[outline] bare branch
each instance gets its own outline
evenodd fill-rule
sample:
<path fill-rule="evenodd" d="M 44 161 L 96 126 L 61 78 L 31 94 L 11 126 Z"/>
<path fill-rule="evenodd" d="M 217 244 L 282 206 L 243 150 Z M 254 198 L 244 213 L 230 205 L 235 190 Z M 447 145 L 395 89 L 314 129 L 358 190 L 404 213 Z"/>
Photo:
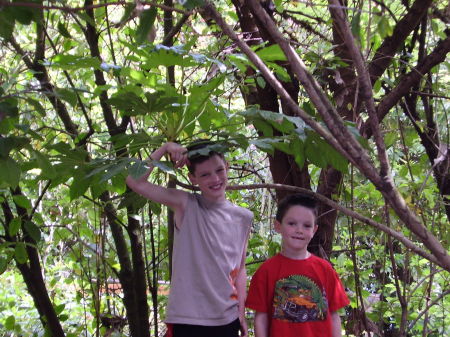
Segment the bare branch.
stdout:
<path fill-rule="evenodd" d="M 53 6 L 55 5 L 42 5 L 38 3 L 28 2 L 12 2 L 0 1 L 0 7 L 22 7 L 35 8 L 45 10 L 60 10 L 64 12 L 72 13 L 106 7 L 111 6 L 126 5 L 130 5 L 135 3 L 133 2 L 123 1 L 111 2 L 107 3 L 95 4 L 79 7 Z M 154 2 L 148 2 L 142 1 L 141 4 L 159 8 L 168 11 L 178 12 L 179 13 L 184 14 L 188 13 L 186 11 L 182 10 L 172 7 L 165 6 Z"/>

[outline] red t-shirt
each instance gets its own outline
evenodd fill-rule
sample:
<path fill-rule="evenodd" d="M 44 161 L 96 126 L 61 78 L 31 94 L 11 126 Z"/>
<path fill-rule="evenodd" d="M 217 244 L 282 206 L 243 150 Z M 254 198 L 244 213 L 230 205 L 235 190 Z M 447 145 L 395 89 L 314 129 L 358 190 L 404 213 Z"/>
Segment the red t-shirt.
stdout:
<path fill-rule="evenodd" d="M 261 265 L 252 278 L 246 303 L 247 307 L 259 312 L 267 313 L 269 317 L 269 337 L 330 337 L 332 333 L 330 313 L 336 311 L 350 303 L 339 278 L 329 262 L 316 256 L 312 255 L 308 258 L 303 260 L 294 260 L 278 254 Z"/>

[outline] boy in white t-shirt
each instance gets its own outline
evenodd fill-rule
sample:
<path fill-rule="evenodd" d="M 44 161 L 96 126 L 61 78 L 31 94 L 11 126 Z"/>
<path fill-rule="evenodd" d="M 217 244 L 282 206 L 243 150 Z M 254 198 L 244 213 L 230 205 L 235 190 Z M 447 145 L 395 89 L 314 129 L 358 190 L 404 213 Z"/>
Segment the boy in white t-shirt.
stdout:
<path fill-rule="evenodd" d="M 225 198 L 225 194 L 228 178 L 228 165 L 222 153 L 217 150 L 217 144 L 209 141 L 199 141 L 186 148 L 176 143 L 168 142 L 155 151 L 150 156 L 150 167 L 147 173 L 138 179 L 128 176 L 126 182 L 132 190 L 150 200 L 170 207 L 174 212 L 176 226 L 174 236 L 174 244 L 171 288 L 167 310 L 166 321 L 168 328 L 167 336 L 180 337 L 238 337 L 241 330 L 241 336 L 247 336 L 247 325 L 245 321 L 246 270 L 245 265 L 246 247 L 253 216 L 249 210 L 233 204 Z M 151 183 L 147 179 L 153 169 L 152 160 L 160 160 L 167 153 L 177 169 L 185 165 L 189 168 L 189 178 L 194 185 L 198 185 L 201 193 L 191 193 L 177 189 L 168 188 Z"/>

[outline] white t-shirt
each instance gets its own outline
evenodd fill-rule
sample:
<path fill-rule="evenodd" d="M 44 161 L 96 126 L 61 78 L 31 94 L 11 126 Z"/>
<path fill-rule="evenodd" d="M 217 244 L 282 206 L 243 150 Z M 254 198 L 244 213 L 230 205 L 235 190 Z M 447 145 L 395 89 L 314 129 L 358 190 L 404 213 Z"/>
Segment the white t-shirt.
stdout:
<path fill-rule="evenodd" d="M 175 229 L 171 288 L 165 322 L 170 323 L 215 326 L 228 324 L 238 318 L 238 305 L 236 289 L 234 285 L 235 279 L 242 260 L 253 217 L 252 212 L 227 201 L 211 203 L 198 194 L 190 194 L 187 203 L 183 220 L 179 229 Z"/>

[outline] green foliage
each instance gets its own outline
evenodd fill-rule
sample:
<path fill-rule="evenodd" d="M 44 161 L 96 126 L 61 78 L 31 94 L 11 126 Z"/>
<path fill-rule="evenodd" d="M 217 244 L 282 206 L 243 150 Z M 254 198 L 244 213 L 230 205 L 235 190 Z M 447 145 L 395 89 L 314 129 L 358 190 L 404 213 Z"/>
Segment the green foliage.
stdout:
<path fill-rule="evenodd" d="M 198 137 L 219 140 L 230 161 L 230 183 L 237 184 L 273 182 L 267 157 L 279 150 L 309 175 L 312 190 L 320 190 L 322 169 L 331 166 L 343 174 L 335 200 L 365 216 L 388 226 L 422 246 L 391 209 L 385 209 L 383 196 L 336 151 L 298 117 L 262 109 L 263 102 L 247 100 L 249 92 L 269 92 L 269 84 L 258 70 L 212 22 L 206 23 L 198 13 L 193 14 L 175 36 L 173 46 L 161 46 L 163 9 L 151 6 L 135 17 L 136 4 L 97 4 L 92 17 L 82 10 L 72 11 L 41 9 L 42 1 L 29 6 L 1 6 L 0 11 L 0 196 L 0 329 L 9 335 L 38 336 L 51 335 L 40 323 L 40 317 L 16 264 L 29 264 L 29 251 L 37 250 L 54 310 L 68 336 L 92 336 L 106 333 L 99 317 L 125 316 L 124 293 L 105 290 L 124 268 L 119 242 L 131 256 L 145 255 L 146 281 L 167 281 L 169 277 L 167 212 L 164 208 L 127 190 L 125 176 L 140 177 L 148 170 L 148 155 L 167 140 L 187 144 Z M 392 240 L 392 259 L 387 237 L 378 230 L 338 214 L 331 259 L 350 295 L 352 309 L 366 307 L 368 319 L 380 325 L 383 321 L 392 336 L 401 323 L 399 297 L 406 296 L 408 328 L 410 336 L 444 336 L 449 325 L 448 274 Z M 402 104 L 395 105 L 380 124 L 395 182 L 408 205 L 448 250 L 450 235 L 444 200 L 440 197 L 433 170 L 433 164 L 416 131 L 426 132 L 432 116 L 435 120 L 435 134 L 443 145 L 448 141 L 448 117 L 444 97 L 448 95 L 449 62 L 442 62 L 410 94 L 427 93 L 417 100 L 414 122 L 402 112 Z M 341 94 L 345 96 L 352 87 L 343 83 L 344 69 L 354 73 L 351 60 L 339 53 L 341 45 L 336 43 L 328 7 L 309 2 L 274 0 L 274 19 L 323 90 L 339 106 Z M 272 218 L 276 201 L 275 192 L 266 190 L 234 190 L 226 193 L 230 201 L 254 211 L 255 218 L 248 246 L 247 267 L 250 276 L 264 260 L 280 252 L 281 238 L 273 231 Z M 349 25 L 365 59 L 369 63 L 382 43 L 392 36 L 395 26 L 408 10 L 402 2 L 362 2 L 348 7 Z M 420 28 L 404 42 L 386 71 L 373 83 L 376 105 L 401 82 L 401 75 L 415 69 L 421 57 L 428 55 L 440 39 L 445 39 L 445 24 L 436 14 L 428 19 L 424 45 L 418 50 Z M 277 77 L 291 90 L 297 83 L 279 46 L 267 43 L 238 31 Z M 368 119 L 364 110 L 359 116 L 350 116 L 363 95 L 354 95 L 347 102 L 347 118 L 358 117 L 345 125 L 379 166 L 374 144 L 361 136 L 356 125 Z M 168 177 L 187 184 L 186 169 L 174 170 L 172 164 L 164 159 L 151 162 L 156 168 L 148 179 L 165 187 Z M 239 30 L 239 17 L 230 1 L 215 1 L 226 22 Z M 301 87 L 298 93 L 298 104 L 317 122 L 322 123 L 316 109 Z M 202 5 L 203 0 L 188 0 L 175 3 L 174 20 L 181 19 L 180 9 L 190 10 Z M 143 251 L 131 251 L 135 244 L 130 238 L 130 219 L 137 220 L 141 226 L 137 233 Z M 156 305 L 162 320 L 167 299 L 166 293 L 157 293 Z M 98 51 L 87 44 L 88 23 L 97 31 L 88 42 L 98 41 Z M 439 0 L 433 4 L 433 11 L 443 10 L 448 4 Z M 168 67 L 174 67 L 174 82 L 168 81 Z M 155 43 L 148 42 L 147 36 L 155 31 Z M 430 106 L 424 107 L 424 97 L 429 97 Z M 63 6 L 83 6 L 80 1 Z M 127 325 L 122 335 L 130 335 Z M 274 111 L 280 102 L 274 98 Z"/>

